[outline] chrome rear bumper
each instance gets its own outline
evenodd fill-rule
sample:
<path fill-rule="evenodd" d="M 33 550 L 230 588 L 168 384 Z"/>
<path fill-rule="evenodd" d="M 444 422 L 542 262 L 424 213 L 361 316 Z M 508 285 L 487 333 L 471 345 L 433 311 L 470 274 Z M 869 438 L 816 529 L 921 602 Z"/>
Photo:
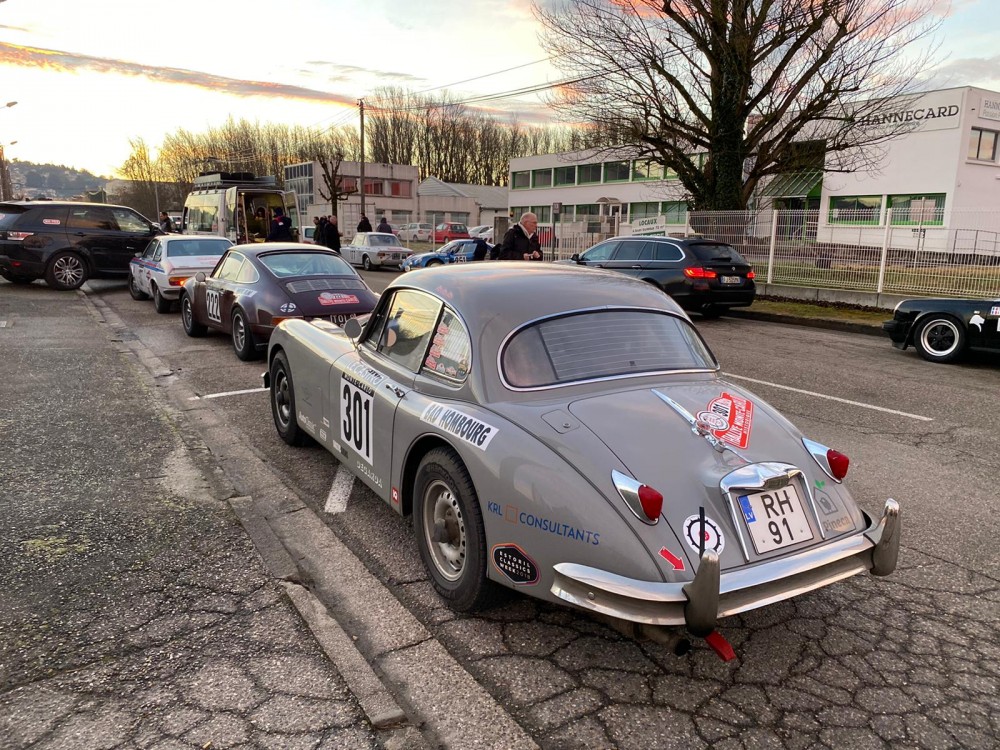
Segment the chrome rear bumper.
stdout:
<path fill-rule="evenodd" d="M 734 570 L 721 575 L 718 556 L 713 551 L 705 550 L 693 581 L 672 583 L 641 581 L 575 563 L 557 563 L 551 592 L 561 599 L 583 609 L 630 621 L 655 625 L 685 625 L 695 636 L 704 636 L 713 631 L 718 619 L 796 596 L 866 571 L 878 576 L 890 575 L 895 569 L 899 551 L 900 520 L 898 502 L 888 498 L 880 520 L 863 532 L 789 557 Z"/>

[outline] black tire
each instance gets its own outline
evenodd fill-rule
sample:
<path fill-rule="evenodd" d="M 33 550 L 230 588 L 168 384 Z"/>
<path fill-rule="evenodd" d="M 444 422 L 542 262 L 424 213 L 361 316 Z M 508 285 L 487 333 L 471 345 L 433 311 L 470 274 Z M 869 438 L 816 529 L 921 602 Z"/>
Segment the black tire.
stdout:
<path fill-rule="evenodd" d="M 75 253 L 67 251 L 62 251 L 55 254 L 51 259 L 46 269 L 45 276 L 46 283 L 52 288 L 65 291 L 78 289 L 89 278 L 89 270 L 85 261 Z"/>
<path fill-rule="evenodd" d="M 369 255 L 365 254 L 362 259 L 362 266 L 364 270 L 369 271 L 373 270 L 373 265 L 370 259 Z"/>
<path fill-rule="evenodd" d="M 702 317 L 709 319 L 717 319 L 723 314 L 724 308 L 714 304 L 709 303 L 701 306 L 698 310 Z"/>
<path fill-rule="evenodd" d="M 943 314 L 935 314 L 930 316 L 921 325 L 914 338 L 914 345 L 924 359 L 932 362 L 945 363 L 955 361 L 964 353 L 966 341 L 965 329 L 962 323 L 952 316 Z"/>
<path fill-rule="evenodd" d="M 471 612 L 483 609 L 495 603 L 502 589 L 487 578 L 487 557 L 486 540 L 481 510 L 475 488 L 465 467 L 458 455 L 450 448 L 437 448 L 426 454 L 418 466 L 414 486 L 414 527 L 421 558 L 430 575 L 433 586 L 452 609 L 461 612 Z M 435 541 L 435 536 L 441 534 L 440 541 Z"/>
<path fill-rule="evenodd" d="M 430 260 L 426 263 L 426 267 L 430 267 L 434 266 L 443 265 L 443 262 L 440 260 L 435 260 Z"/>
<path fill-rule="evenodd" d="M 203 337 L 207 332 L 207 326 L 197 321 L 194 316 L 193 304 L 189 295 L 182 292 L 180 303 L 182 324 L 186 334 L 191 337 Z"/>
<path fill-rule="evenodd" d="M 5 269 L 0 269 L 0 277 L 1 277 L 11 283 L 20 285 L 33 283 L 34 278 L 20 275 L 11 272 Z"/>
<path fill-rule="evenodd" d="M 128 281 L 128 287 L 130 295 L 134 300 L 140 301 L 149 299 L 149 296 L 138 287 L 135 280 L 134 275 L 130 273 Z"/>
<path fill-rule="evenodd" d="M 159 291 L 158 287 L 154 284 L 152 286 L 154 307 L 157 313 L 163 314 L 168 313 L 172 310 L 173 302 L 163 297 Z"/>
<path fill-rule="evenodd" d="M 312 442 L 311 437 L 301 429 L 297 423 L 294 390 L 291 372 L 284 352 L 277 352 L 270 367 L 270 397 L 273 420 L 277 431 L 282 440 L 289 445 L 299 447 L 304 446 Z"/>
<path fill-rule="evenodd" d="M 243 361 L 252 361 L 259 358 L 259 354 L 256 339 L 251 329 L 245 312 L 240 308 L 236 308 L 232 315 L 231 338 L 236 356 Z"/>

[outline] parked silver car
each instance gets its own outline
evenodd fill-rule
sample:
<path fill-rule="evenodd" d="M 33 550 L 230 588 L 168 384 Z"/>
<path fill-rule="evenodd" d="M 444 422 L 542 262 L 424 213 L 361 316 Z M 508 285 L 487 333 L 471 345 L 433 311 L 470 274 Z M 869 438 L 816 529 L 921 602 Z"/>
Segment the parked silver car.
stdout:
<path fill-rule="evenodd" d="M 427 242 L 431 241 L 433 226 L 429 223 L 408 223 L 399 229 L 398 235 L 399 239 L 404 242 L 418 241 L 419 242 Z"/>
<path fill-rule="evenodd" d="M 843 483 L 848 457 L 806 437 L 763 400 L 721 376 L 716 359 L 679 305 L 648 283 L 607 271 L 533 263 L 478 263 L 417 270 L 391 282 L 365 325 L 284 320 L 271 335 L 265 384 L 269 385 L 273 419 L 280 438 L 294 446 L 315 439 L 398 513 L 413 516 L 417 547 L 438 593 L 461 612 L 489 606 L 499 585 L 596 613 L 658 639 L 677 639 L 679 626 L 718 645 L 717 619 L 804 593 L 865 571 L 885 576 L 895 569 L 899 540 L 898 505 L 890 498 L 876 520 L 859 508 Z"/>
<path fill-rule="evenodd" d="M 390 233 L 368 232 L 360 232 L 355 235 L 350 244 L 342 247 L 341 251 L 343 258 L 353 265 L 361 265 L 366 271 L 374 268 L 389 267 L 399 268 L 404 260 L 411 254 L 410 250 L 404 247 L 396 236 Z"/>

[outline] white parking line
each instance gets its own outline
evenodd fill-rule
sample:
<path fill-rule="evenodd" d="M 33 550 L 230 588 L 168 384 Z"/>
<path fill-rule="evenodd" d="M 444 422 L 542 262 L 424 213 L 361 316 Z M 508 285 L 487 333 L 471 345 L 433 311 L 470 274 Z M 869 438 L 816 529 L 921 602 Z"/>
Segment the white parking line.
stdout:
<path fill-rule="evenodd" d="M 850 405 L 905 417 L 921 421 L 933 421 L 933 418 L 914 414 L 841 398 L 824 394 L 800 389 L 767 381 L 760 380 L 728 373 L 722 373 L 723 377 L 731 378 L 768 386 Z"/>
<path fill-rule="evenodd" d="M 257 388 L 209 394 L 198 396 L 189 397 L 189 400 L 206 400 L 226 397 L 231 396 L 262 392 L 269 390 L 264 387 Z"/>
<path fill-rule="evenodd" d="M 342 513 L 346 510 L 348 499 L 353 488 L 355 478 L 353 474 L 342 465 L 339 465 L 324 508 L 325 513 L 334 514 Z"/>

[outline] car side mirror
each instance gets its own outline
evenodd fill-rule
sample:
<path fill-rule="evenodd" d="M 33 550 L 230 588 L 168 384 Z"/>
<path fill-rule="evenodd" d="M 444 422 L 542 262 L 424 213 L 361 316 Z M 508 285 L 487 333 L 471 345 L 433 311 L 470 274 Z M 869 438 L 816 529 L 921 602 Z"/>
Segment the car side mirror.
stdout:
<path fill-rule="evenodd" d="M 355 340 L 359 338 L 363 330 L 359 321 L 355 318 L 349 318 L 344 324 L 343 329 L 345 333 L 350 339 Z"/>
<path fill-rule="evenodd" d="M 570 258 L 570 260 L 579 263 L 581 262 L 580 256 L 578 253 L 574 253 Z"/>
<path fill-rule="evenodd" d="M 140 258 L 142 257 L 142 253 L 140 252 L 136 252 L 134 255 L 135 258 Z"/>
<path fill-rule="evenodd" d="M 207 279 L 206 274 L 202 271 L 198 271 L 195 275 L 195 279 L 198 283 L 202 283 Z"/>

